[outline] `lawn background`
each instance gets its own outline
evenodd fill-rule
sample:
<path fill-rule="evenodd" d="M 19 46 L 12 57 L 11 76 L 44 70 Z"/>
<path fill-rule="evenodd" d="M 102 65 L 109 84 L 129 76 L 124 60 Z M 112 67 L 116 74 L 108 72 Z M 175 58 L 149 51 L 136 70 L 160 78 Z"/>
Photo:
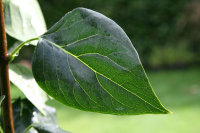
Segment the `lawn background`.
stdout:
<path fill-rule="evenodd" d="M 163 115 L 147 115 L 125 116 L 119 116 L 104 114 L 94 113 L 82 111 L 65 106 L 53 100 L 48 101 L 48 105 L 54 106 L 57 110 L 57 114 L 59 125 L 64 129 L 73 133 L 200 133 L 200 68 L 189 68 L 191 69 L 175 70 L 171 70 L 146 72 L 150 81 L 156 93 L 164 106 L 173 112 L 173 114 Z M 23 97 L 23 94 L 19 90 L 12 86 L 11 92 L 13 97 L 16 97 L 20 95 Z"/>

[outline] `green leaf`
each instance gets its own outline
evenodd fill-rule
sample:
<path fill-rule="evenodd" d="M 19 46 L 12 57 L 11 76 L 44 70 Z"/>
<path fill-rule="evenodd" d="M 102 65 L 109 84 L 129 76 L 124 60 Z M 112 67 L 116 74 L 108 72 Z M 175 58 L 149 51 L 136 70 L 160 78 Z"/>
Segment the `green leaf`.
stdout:
<path fill-rule="evenodd" d="M 46 32 L 46 25 L 39 5 L 37 1 L 38 0 L 3 0 L 4 8 L 5 23 L 6 31 L 9 35 L 21 41 L 25 41 L 31 38 L 37 37 L 45 32 Z"/>
<path fill-rule="evenodd" d="M 15 130 L 16 133 L 23 133 L 26 128 L 30 125 L 32 124 L 32 120 L 33 114 L 35 107 L 27 100 L 23 100 L 19 98 L 12 104 L 13 108 L 13 115 Z"/>
<path fill-rule="evenodd" d="M 34 79 L 32 74 L 31 69 L 28 68 L 22 65 L 18 64 L 10 64 L 9 74 L 11 82 L 21 90 L 28 99 L 29 100 L 43 113 L 45 113 L 44 110 L 46 105 L 45 104 L 45 103 L 48 99 L 48 97 L 46 93 L 39 87 Z"/>
<path fill-rule="evenodd" d="M 163 114 L 170 113 L 161 104 L 153 91 L 142 66 L 137 53 L 131 42 L 125 33 L 115 22 L 99 13 L 85 8 L 77 8 L 67 14 L 50 29 L 45 34 L 41 36 L 35 51 L 32 63 L 33 63 L 33 74 L 37 82 L 44 91 L 55 99 L 68 106 L 88 111 L 113 114 L 122 115 L 141 114 L 154 113 Z"/>
<path fill-rule="evenodd" d="M 4 133 L 4 132 L 1 126 L 0 127 L 0 133 Z"/>
<path fill-rule="evenodd" d="M 5 97 L 3 94 L 1 97 L 0 95 L 0 106 Z M 2 129 L 1 124 L 0 125 L 0 133 L 4 133 Z M 1 110 L 1 109 L 0 108 L 0 110 Z"/>
<path fill-rule="evenodd" d="M 33 129 L 35 129 L 40 133 L 69 133 L 65 131 L 60 128 L 59 127 L 57 122 L 56 113 L 56 109 L 52 107 L 48 106 L 46 106 L 45 110 L 46 114 L 45 118 L 42 114 L 41 116 L 41 113 L 35 113 L 33 119 L 34 124 L 31 125 L 35 128 Z"/>
<path fill-rule="evenodd" d="M 55 126 L 50 124 L 40 125 L 37 124 L 32 126 L 39 132 L 37 133 L 69 133 L 65 131 L 64 131 L 58 127 Z"/>
<path fill-rule="evenodd" d="M 28 130 L 28 133 L 47 133 L 50 128 L 52 133 L 68 133 L 60 129 L 57 123 L 56 114 L 56 109 L 49 106 L 46 106 L 45 110 L 46 114 L 45 116 L 40 113 L 27 99 L 22 99 L 18 98 L 13 104 L 14 123 L 15 127 L 15 132 L 18 133 L 23 133 L 23 132 Z M 49 129 L 47 129 L 48 127 Z M 34 128 L 31 128 L 32 127 Z"/>
<path fill-rule="evenodd" d="M 1 97 L 0 95 L 0 106 L 5 97 L 3 94 Z"/>

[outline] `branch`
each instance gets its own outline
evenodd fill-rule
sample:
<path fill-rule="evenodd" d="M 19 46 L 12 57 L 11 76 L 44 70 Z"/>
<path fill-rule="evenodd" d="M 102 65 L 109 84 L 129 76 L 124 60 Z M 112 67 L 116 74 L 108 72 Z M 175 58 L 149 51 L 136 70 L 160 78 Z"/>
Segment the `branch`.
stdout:
<path fill-rule="evenodd" d="M 11 100 L 10 89 L 10 85 L 8 69 L 9 67 L 8 61 L 7 48 L 7 43 L 5 30 L 4 15 L 3 8 L 3 4 L 2 0 L 0 0 L 0 83 L 1 95 L 5 95 L 5 98 L 2 104 L 3 109 L 3 119 L 4 129 L 5 133 L 14 133 L 14 129 L 13 116 Z"/>

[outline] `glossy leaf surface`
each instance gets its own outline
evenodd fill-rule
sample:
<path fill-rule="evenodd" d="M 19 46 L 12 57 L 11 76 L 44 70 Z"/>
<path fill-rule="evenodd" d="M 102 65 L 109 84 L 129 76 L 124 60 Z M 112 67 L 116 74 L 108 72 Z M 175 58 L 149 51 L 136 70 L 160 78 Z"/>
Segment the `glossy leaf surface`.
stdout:
<path fill-rule="evenodd" d="M 9 72 L 10 80 L 10 81 L 22 91 L 27 98 L 28 99 L 43 113 L 45 113 L 44 108 L 45 110 L 46 105 L 45 104 L 48 99 L 49 99 L 47 95 L 38 85 L 33 77 L 31 70 L 31 69 L 19 64 L 10 64 Z"/>
<path fill-rule="evenodd" d="M 22 133 L 30 126 L 34 127 L 29 129 L 31 130 L 28 130 L 29 133 L 49 133 L 47 132 L 49 131 L 44 129 L 51 129 L 51 132 L 54 133 L 68 133 L 60 129 L 57 123 L 56 114 L 56 109 L 48 106 L 45 109 L 46 114 L 45 116 L 40 113 L 33 105 L 34 104 L 30 103 L 27 99 L 22 99 L 18 98 L 13 104 L 14 123 L 15 127 L 15 132 L 18 133 Z M 42 128 L 45 130 L 40 130 L 40 127 L 44 127 Z"/>
<path fill-rule="evenodd" d="M 66 105 L 83 110 L 97 112 L 121 115 L 156 113 L 169 113 L 161 104 L 155 95 L 148 80 L 140 61 L 137 53 L 131 42 L 125 33 L 115 22 L 99 13 L 85 8 L 77 8 L 67 14 L 43 35 L 41 37 L 35 51 L 33 59 L 33 73 L 36 80 L 40 87 L 52 97 Z"/>
<path fill-rule="evenodd" d="M 11 36 L 21 41 L 25 41 L 31 38 L 37 37 L 45 32 L 46 32 L 46 25 L 39 5 L 37 1 L 38 0 L 3 0 L 4 7 L 4 11 L 6 32 Z"/>

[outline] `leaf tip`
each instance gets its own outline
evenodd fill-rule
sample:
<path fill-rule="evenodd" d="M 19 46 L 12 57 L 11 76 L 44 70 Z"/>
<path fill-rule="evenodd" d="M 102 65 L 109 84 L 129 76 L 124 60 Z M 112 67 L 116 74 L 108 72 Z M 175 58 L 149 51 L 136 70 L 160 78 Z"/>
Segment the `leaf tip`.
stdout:
<path fill-rule="evenodd" d="M 165 108 L 164 107 L 163 114 L 172 114 L 174 113 L 169 110 Z"/>
<path fill-rule="evenodd" d="M 166 111 L 168 111 L 167 114 L 172 114 L 174 113 L 168 110 Z"/>

